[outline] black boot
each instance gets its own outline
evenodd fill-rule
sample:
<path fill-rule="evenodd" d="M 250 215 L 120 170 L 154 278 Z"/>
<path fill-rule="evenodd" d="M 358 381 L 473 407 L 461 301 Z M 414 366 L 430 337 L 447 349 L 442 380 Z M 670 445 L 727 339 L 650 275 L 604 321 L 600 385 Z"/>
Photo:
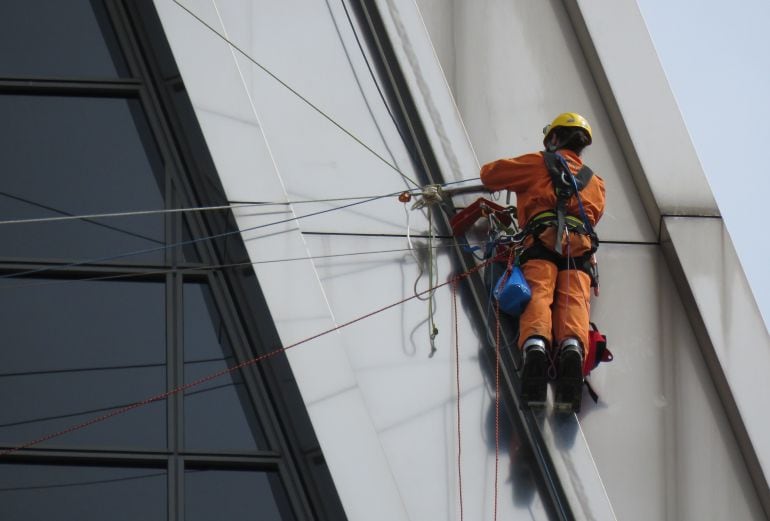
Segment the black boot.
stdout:
<path fill-rule="evenodd" d="M 558 357 L 557 376 L 555 384 L 554 409 L 561 412 L 580 412 L 583 388 L 583 351 L 577 339 L 570 338 L 562 341 Z"/>
<path fill-rule="evenodd" d="M 544 408 L 546 404 L 547 390 L 547 380 L 548 358 L 546 351 L 545 343 L 542 339 L 533 337 L 527 340 L 523 347 L 523 364 L 521 374 L 521 395 L 523 403 L 531 407 L 540 408 Z"/>

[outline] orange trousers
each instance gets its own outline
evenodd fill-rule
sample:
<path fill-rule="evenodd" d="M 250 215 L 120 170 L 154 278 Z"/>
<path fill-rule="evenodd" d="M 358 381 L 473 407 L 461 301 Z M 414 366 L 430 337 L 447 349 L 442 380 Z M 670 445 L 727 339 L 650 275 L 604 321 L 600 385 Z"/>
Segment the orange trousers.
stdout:
<path fill-rule="evenodd" d="M 549 261 L 540 259 L 530 259 L 521 266 L 525 277 L 531 288 L 532 298 L 519 319 L 520 330 L 519 339 L 520 348 L 530 336 L 539 336 L 554 342 L 553 346 L 558 346 L 561 341 L 569 337 L 577 338 L 584 347 L 584 360 L 587 359 L 589 345 L 588 340 L 591 280 L 587 273 L 577 270 L 567 270 L 559 271 L 556 265 Z"/>

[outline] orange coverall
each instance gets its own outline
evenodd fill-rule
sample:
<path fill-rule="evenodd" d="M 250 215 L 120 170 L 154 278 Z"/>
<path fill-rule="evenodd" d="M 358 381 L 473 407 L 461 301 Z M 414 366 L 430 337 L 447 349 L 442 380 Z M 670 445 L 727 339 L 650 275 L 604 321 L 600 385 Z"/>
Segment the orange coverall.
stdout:
<path fill-rule="evenodd" d="M 567 337 L 574 337 L 581 341 L 584 349 L 584 360 L 588 359 L 588 336 L 590 305 L 590 276 L 581 270 L 558 270 L 557 266 L 548 260 L 530 259 L 523 264 L 522 270 L 532 292 L 532 298 L 520 318 L 519 347 L 531 336 L 540 336 L 548 341 L 553 339 L 555 347 Z M 517 199 L 518 222 L 522 226 L 526 225 L 532 217 L 544 211 L 555 211 L 557 199 L 542 153 L 532 153 L 509 159 L 501 159 L 484 165 L 481 170 L 481 180 L 485 187 L 492 191 L 507 189 L 516 193 Z M 595 226 L 603 214 L 605 205 L 605 189 L 603 180 L 595 174 L 579 194 L 588 220 Z M 591 248 L 590 237 L 570 232 L 563 240 L 563 252 L 577 258 Z M 579 171 L 583 164 L 581 158 L 571 150 L 563 149 L 557 152 L 566 159 L 573 176 Z M 548 248 L 554 249 L 556 231 L 552 226 L 539 236 Z M 567 214 L 580 217 L 577 198 L 572 196 L 567 204 Z M 525 248 L 531 246 L 535 240 L 529 236 L 524 244 Z"/>

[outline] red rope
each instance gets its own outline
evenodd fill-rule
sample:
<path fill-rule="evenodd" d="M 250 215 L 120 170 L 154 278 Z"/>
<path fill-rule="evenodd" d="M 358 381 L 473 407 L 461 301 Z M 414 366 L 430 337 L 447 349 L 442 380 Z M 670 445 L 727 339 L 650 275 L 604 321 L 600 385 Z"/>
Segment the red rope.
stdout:
<path fill-rule="evenodd" d="M 500 399 L 500 333 L 501 329 L 499 301 L 495 300 L 496 304 L 496 331 L 495 354 L 495 467 L 494 490 L 494 521 L 497 521 L 498 493 L 499 457 L 499 421 Z"/>
<path fill-rule="evenodd" d="M 225 375 L 274 357 L 292 348 L 309 342 L 323 336 L 341 329 L 412 300 L 449 284 L 453 284 L 475 273 L 491 262 L 498 260 L 496 256 L 442 283 L 394 303 L 382 307 L 373 311 L 284 347 L 276 349 L 236 365 L 202 377 L 194 381 L 159 394 L 120 408 L 56 432 L 50 433 L 39 438 L 11 448 L 0 451 L 0 458 L 76 431 L 81 430 L 90 426 L 158 401 L 164 400 L 172 396 Z"/>
<path fill-rule="evenodd" d="M 458 310 L 457 303 L 457 281 L 453 281 L 451 286 L 452 290 L 452 301 L 455 335 L 456 382 L 457 392 L 457 402 L 456 406 L 457 422 L 457 462 L 458 484 L 460 515 L 460 520 L 463 521 L 463 492 L 461 462 L 462 447 L 461 436 L 461 408 L 460 404 L 461 396 L 461 389 L 460 368 Z"/>

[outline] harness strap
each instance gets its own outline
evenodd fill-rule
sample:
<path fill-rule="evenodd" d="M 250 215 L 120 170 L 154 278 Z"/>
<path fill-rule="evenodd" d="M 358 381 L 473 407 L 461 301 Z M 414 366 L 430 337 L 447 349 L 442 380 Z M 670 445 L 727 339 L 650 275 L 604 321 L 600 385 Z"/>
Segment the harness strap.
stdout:
<path fill-rule="evenodd" d="M 546 260 L 557 266 L 559 271 L 570 270 L 579 270 L 584 272 L 590 276 L 593 285 L 595 281 L 595 275 L 592 269 L 590 260 L 593 252 L 589 251 L 582 255 L 577 257 L 565 257 L 560 255 L 539 241 L 536 241 L 533 245 L 526 249 L 520 254 L 519 264 L 524 265 L 527 261 L 535 259 Z"/>
<path fill-rule="evenodd" d="M 555 152 L 543 152 L 544 161 L 557 197 L 556 214 L 556 233 L 555 250 L 559 255 L 563 255 L 562 240 L 566 224 L 566 206 L 569 199 L 574 195 L 578 197 L 582 216 L 587 230 L 591 233 L 590 222 L 586 219 L 578 193 L 588 184 L 593 176 L 593 171 L 588 167 L 583 165 L 577 174 L 573 176 L 564 158 Z"/>
<path fill-rule="evenodd" d="M 573 182 L 566 176 L 574 177 L 577 185 L 577 190 L 580 191 L 589 183 L 594 174 L 592 170 L 588 166 L 583 165 L 576 175 L 572 175 L 563 156 L 554 152 L 543 152 L 543 155 L 546 167 L 551 177 L 552 183 L 559 197 L 559 192 L 563 191 L 565 196 L 569 197 L 574 194 Z"/>
<path fill-rule="evenodd" d="M 566 198 L 560 198 L 557 201 L 557 221 L 555 245 L 556 252 L 560 255 L 563 255 L 562 246 L 562 238 L 564 234 L 566 215 Z"/>
<path fill-rule="evenodd" d="M 539 234 L 543 229 L 557 224 L 557 212 L 546 210 L 532 217 L 525 228 L 525 234 Z M 586 228 L 584 223 L 580 218 L 567 214 L 564 218 L 565 227 L 571 231 L 584 235 L 590 235 L 590 233 Z"/>

